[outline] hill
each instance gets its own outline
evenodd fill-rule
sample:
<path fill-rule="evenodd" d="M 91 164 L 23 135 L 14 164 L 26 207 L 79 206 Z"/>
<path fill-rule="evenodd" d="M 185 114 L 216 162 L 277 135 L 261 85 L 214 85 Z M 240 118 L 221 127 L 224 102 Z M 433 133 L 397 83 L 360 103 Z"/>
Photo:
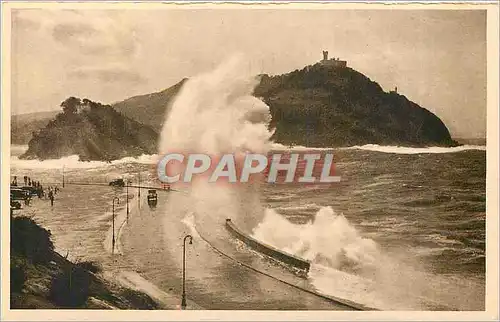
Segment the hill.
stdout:
<path fill-rule="evenodd" d="M 487 141 L 486 138 L 464 138 L 458 137 L 453 139 L 460 143 L 458 144 L 467 145 L 479 145 L 486 146 Z"/>
<path fill-rule="evenodd" d="M 270 108 L 272 119 L 270 126 L 276 130 L 272 138 L 275 142 L 287 145 L 302 145 L 312 147 L 333 147 L 369 144 L 416 146 L 452 146 L 457 144 L 451 137 L 446 125 L 433 113 L 395 92 L 384 92 L 380 85 L 355 70 L 348 67 L 328 66 L 318 63 L 300 70 L 278 76 L 261 75 L 260 82 L 253 94 L 261 98 Z M 114 104 L 115 108 L 126 115 L 160 131 L 164 120 L 165 109 L 186 80 L 179 83 L 161 92 L 133 97 L 122 102 Z"/>
<path fill-rule="evenodd" d="M 272 139 L 276 142 L 288 145 L 300 145 L 320 147 L 348 146 L 366 144 L 417 146 L 451 146 L 459 144 L 452 139 L 446 125 L 434 114 L 400 94 L 393 91 L 387 93 L 375 82 L 353 69 L 345 66 L 330 66 L 320 63 L 285 74 L 276 76 L 262 75 L 254 94 L 262 99 L 270 108 L 272 119 L 270 126 L 276 130 Z M 165 110 L 187 79 L 183 80 L 173 86 L 159 92 L 132 97 L 112 105 L 118 111 L 129 118 L 160 132 L 165 118 Z M 20 123 L 17 127 L 13 116 L 12 138 L 14 144 L 23 144 L 29 132 L 36 131 L 47 119 L 38 117 L 36 121 Z"/>
<path fill-rule="evenodd" d="M 56 111 L 48 111 L 46 112 L 42 112 L 30 113 L 24 114 L 12 115 L 11 120 L 11 144 L 26 145 L 32 137 L 33 133 L 37 131 L 46 126 L 51 119 L 60 112 Z"/>
<path fill-rule="evenodd" d="M 158 135 L 152 128 L 129 118 L 123 115 L 108 105 L 104 105 L 85 99 L 70 97 L 61 104 L 63 112 L 58 114 L 42 129 L 34 133 L 28 144 L 28 150 L 19 158 L 26 159 L 55 159 L 71 155 L 79 155 L 80 160 L 104 160 L 108 161 L 129 156 L 138 156 L 144 154 L 152 154 L 156 152 L 156 143 Z"/>
<path fill-rule="evenodd" d="M 456 145 L 444 123 L 434 114 L 395 92 L 385 93 L 380 86 L 362 74 L 348 67 L 332 67 L 319 63 L 284 75 L 274 76 L 263 75 L 260 83 L 255 90 L 255 95 L 263 99 L 269 105 L 272 117 L 271 127 L 277 129 L 272 139 L 283 144 L 295 144 L 313 147 L 348 146 L 366 144 L 417 146 L 427 146 L 432 145 L 445 146 Z"/>
<path fill-rule="evenodd" d="M 150 126 L 158 132 L 160 132 L 164 121 L 165 110 L 165 106 L 173 99 L 187 79 L 183 79 L 183 80 L 171 87 L 159 92 L 132 97 L 120 102 L 113 104 L 113 107 L 125 115 L 143 124 L 146 124 Z"/>

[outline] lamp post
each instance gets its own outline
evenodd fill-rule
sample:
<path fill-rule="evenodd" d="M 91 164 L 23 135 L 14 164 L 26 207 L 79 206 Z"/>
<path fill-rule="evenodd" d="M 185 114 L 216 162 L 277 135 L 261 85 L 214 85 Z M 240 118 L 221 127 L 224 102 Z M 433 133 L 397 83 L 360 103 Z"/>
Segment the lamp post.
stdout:
<path fill-rule="evenodd" d="M 64 189 L 65 185 L 65 178 L 64 173 L 65 167 L 63 164 L 62 173 L 62 186 Z"/>
<path fill-rule="evenodd" d="M 189 237 L 189 244 L 192 244 L 192 237 L 191 235 L 187 235 L 184 237 L 183 244 L 183 273 L 182 298 L 181 307 L 183 310 L 185 309 L 187 305 L 186 302 L 185 283 L 185 275 L 186 257 L 186 250 L 185 252 L 186 245 L 186 241 Z"/>
<path fill-rule="evenodd" d="M 119 198 L 115 196 L 113 199 L 112 214 L 112 254 L 114 254 L 115 244 L 115 207 L 115 200 L 117 200 L 118 205 L 119 203 Z"/>
<path fill-rule="evenodd" d="M 129 191 L 128 189 L 130 182 L 129 178 L 128 180 L 127 178 L 126 185 L 126 210 L 127 218 L 127 222 L 128 224 L 129 216 L 129 193 L 128 195 Z"/>
<path fill-rule="evenodd" d="M 140 195 L 141 189 L 140 184 L 141 186 L 141 173 L 139 170 L 138 175 L 138 205 L 139 209 L 141 205 L 141 200 Z"/>

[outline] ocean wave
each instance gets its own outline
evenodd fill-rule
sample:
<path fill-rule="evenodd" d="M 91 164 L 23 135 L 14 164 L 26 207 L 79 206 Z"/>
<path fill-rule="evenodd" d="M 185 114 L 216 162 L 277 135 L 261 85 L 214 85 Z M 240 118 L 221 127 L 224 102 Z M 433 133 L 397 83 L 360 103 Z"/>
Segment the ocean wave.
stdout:
<path fill-rule="evenodd" d="M 318 210 L 323 207 L 319 205 L 314 203 L 309 203 L 307 204 L 299 205 L 283 206 L 277 207 L 274 209 L 279 210 L 286 211 L 309 210 L 313 209 L 314 210 Z"/>
<path fill-rule="evenodd" d="M 387 153 L 402 154 L 426 154 L 449 153 L 454 153 L 469 150 L 477 150 L 486 151 L 486 146 L 474 145 L 465 145 L 454 147 L 436 147 L 438 146 L 419 148 L 399 146 L 383 146 L 375 144 L 367 144 L 362 146 L 354 146 L 340 149 L 350 150 L 354 149 L 359 150 L 363 150 L 381 152 Z"/>
<path fill-rule="evenodd" d="M 486 146 L 482 145 L 464 145 L 453 147 L 443 147 L 435 146 L 418 148 L 402 146 L 388 146 L 373 144 L 367 144 L 359 146 L 343 147 L 309 147 L 298 145 L 288 146 L 278 143 L 272 143 L 271 146 L 272 150 L 281 151 L 311 151 L 318 150 L 316 151 L 339 150 L 362 150 L 380 152 L 398 154 L 429 154 L 450 153 L 454 153 L 469 150 L 477 150 L 486 151 Z"/>
<path fill-rule="evenodd" d="M 395 181 L 386 180 L 388 181 L 384 181 L 376 182 L 362 186 L 361 189 L 364 192 L 363 190 L 369 188 L 376 187 L 376 186 L 392 184 Z"/>
<path fill-rule="evenodd" d="M 445 251 L 454 251 L 454 248 L 448 247 L 416 247 L 411 249 L 411 253 L 412 252 L 418 256 L 424 257 L 433 256 L 438 256 L 442 255 Z"/>
<path fill-rule="evenodd" d="M 299 146 L 301 145 L 288 146 L 278 143 L 273 143 L 271 144 L 271 148 L 272 150 L 281 151 L 305 151 L 316 150 L 320 151 L 325 150 L 331 150 L 336 148 L 329 147 L 323 148 L 313 147 Z"/>
<path fill-rule="evenodd" d="M 270 196 L 266 196 L 266 199 L 270 201 L 288 200 L 293 198 L 297 195 L 294 193 L 286 193 L 288 194 L 274 195 Z"/>
<path fill-rule="evenodd" d="M 464 244 L 460 241 L 453 239 L 449 238 L 446 236 L 439 234 L 435 233 L 437 234 L 430 234 L 422 237 L 427 241 L 429 241 L 442 245 L 462 245 Z"/>
<path fill-rule="evenodd" d="M 78 155 L 72 155 L 58 159 L 36 160 L 28 160 L 20 159 L 16 156 L 12 156 L 10 161 L 11 163 L 11 167 L 19 169 L 59 169 L 63 167 L 70 169 L 87 169 L 107 167 L 114 165 L 126 163 L 154 164 L 158 158 L 158 155 L 143 155 L 136 157 L 127 157 L 109 162 L 97 161 L 80 161 Z"/>
<path fill-rule="evenodd" d="M 21 145 L 11 144 L 10 149 L 12 155 L 20 155 L 27 151 L 28 147 L 28 145 Z"/>

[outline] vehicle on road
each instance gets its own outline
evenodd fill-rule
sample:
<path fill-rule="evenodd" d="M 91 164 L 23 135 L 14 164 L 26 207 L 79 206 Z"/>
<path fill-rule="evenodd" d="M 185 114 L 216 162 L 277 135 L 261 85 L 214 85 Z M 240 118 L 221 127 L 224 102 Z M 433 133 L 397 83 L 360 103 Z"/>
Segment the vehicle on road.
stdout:
<path fill-rule="evenodd" d="M 14 210 L 21 209 L 21 203 L 18 201 L 17 200 L 13 200 L 11 199 L 10 201 L 10 205 L 11 209 L 16 209 Z"/>
<path fill-rule="evenodd" d="M 11 185 L 10 194 L 10 199 L 13 200 L 24 200 L 28 198 L 29 196 L 29 191 L 26 190 L 21 188 L 13 187 Z"/>
<path fill-rule="evenodd" d="M 116 179 L 110 182 L 109 185 L 110 186 L 120 187 L 124 187 L 125 186 L 125 182 L 124 180 L 120 178 L 121 179 Z"/>
<path fill-rule="evenodd" d="M 36 187 L 30 186 L 23 186 L 21 189 L 25 191 L 26 195 L 29 197 L 33 196 L 37 196 L 38 195 L 38 191 Z"/>
<path fill-rule="evenodd" d="M 150 208 L 154 208 L 157 206 L 158 198 L 157 194 L 155 189 L 150 189 L 149 191 L 148 189 L 148 194 L 147 198 L 148 204 Z"/>

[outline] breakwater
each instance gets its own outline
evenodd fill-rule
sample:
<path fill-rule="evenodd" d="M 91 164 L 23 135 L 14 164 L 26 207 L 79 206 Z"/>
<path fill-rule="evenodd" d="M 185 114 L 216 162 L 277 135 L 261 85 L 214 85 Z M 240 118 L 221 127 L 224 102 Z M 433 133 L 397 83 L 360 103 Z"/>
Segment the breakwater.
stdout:
<path fill-rule="evenodd" d="M 295 256 L 282 251 L 272 246 L 266 244 L 253 238 L 235 226 L 229 217 L 226 221 L 226 227 L 232 234 L 243 242 L 248 246 L 253 249 L 274 259 L 304 271 L 307 273 L 310 268 L 310 262 Z"/>

